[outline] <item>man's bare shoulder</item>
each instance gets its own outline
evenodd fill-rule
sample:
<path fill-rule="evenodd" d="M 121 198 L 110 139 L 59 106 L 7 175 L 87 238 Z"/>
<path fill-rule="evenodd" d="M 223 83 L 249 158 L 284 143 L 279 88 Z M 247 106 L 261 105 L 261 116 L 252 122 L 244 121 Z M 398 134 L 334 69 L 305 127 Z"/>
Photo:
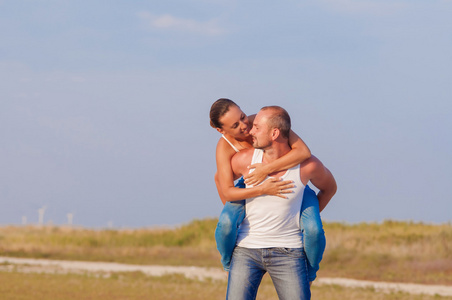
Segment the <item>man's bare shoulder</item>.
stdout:
<path fill-rule="evenodd" d="M 319 159 L 313 155 L 300 164 L 300 174 L 302 181 L 302 182 L 306 182 L 315 180 L 317 181 L 320 179 L 327 179 L 333 176 L 331 174 L 329 171 Z M 312 183 L 315 185 L 314 181 Z"/>
<path fill-rule="evenodd" d="M 312 156 L 302 162 L 300 165 L 301 168 L 311 168 L 315 167 L 319 165 L 323 165 L 319 159 L 316 156 L 312 155 L 310 155 Z"/>
<path fill-rule="evenodd" d="M 322 168 L 323 170 L 324 166 L 323 163 L 316 157 L 313 155 L 311 155 L 311 157 L 307 159 L 300 164 L 300 171 L 306 175 L 311 173 L 314 172 L 320 168 Z"/>
<path fill-rule="evenodd" d="M 254 148 L 250 148 L 242 150 L 241 151 L 237 153 L 232 157 L 231 164 L 233 170 L 235 174 L 238 174 L 243 175 L 248 166 L 250 165 L 254 151 Z"/>
<path fill-rule="evenodd" d="M 232 159 L 232 161 L 238 162 L 247 161 L 249 163 L 252 157 L 254 152 L 254 148 L 250 148 L 242 150 L 240 152 L 236 153 Z"/>

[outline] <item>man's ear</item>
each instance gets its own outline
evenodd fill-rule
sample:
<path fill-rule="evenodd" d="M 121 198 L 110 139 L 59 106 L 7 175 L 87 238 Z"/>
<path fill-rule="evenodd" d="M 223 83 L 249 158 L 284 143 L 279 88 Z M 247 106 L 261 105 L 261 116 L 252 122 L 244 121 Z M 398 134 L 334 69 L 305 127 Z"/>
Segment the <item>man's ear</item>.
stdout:
<path fill-rule="evenodd" d="M 280 135 L 280 130 L 278 128 L 274 128 L 271 130 L 271 134 L 272 140 L 276 140 Z"/>

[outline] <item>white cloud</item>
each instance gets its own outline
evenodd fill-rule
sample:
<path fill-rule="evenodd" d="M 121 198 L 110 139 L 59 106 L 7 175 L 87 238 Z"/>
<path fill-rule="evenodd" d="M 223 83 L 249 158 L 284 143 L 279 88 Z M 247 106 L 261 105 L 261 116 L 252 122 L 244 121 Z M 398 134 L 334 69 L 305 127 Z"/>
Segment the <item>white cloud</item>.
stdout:
<path fill-rule="evenodd" d="M 137 14 L 147 25 L 154 29 L 165 30 L 171 30 L 175 31 L 188 32 L 198 34 L 214 36 L 220 35 L 225 33 L 225 31 L 219 27 L 216 20 L 211 20 L 204 22 L 196 21 L 198 20 L 180 18 L 173 16 L 169 14 L 161 15 L 155 15 L 151 13 L 147 12 L 141 12 Z"/>

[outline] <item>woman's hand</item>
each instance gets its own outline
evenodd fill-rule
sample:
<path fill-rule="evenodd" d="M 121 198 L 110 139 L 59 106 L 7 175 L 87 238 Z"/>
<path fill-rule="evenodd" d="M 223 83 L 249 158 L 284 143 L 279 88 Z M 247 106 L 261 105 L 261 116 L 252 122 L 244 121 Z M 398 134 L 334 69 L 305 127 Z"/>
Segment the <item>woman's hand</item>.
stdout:
<path fill-rule="evenodd" d="M 293 193 L 293 190 L 291 190 L 294 186 L 294 182 L 291 180 L 282 181 L 281 178 L 276 178 L 270 177 L 272 178 L 267 179 L 261 186 L 263 190 L 263 195 L 272 195 L 287 199 L 288 197 L 284 195 L 286 194 Z"/>
<path fill-rule="evenodd" d="M 245 182 L 247 185 L 251 185 L 255 186 L 259 184 L 265 180 L 269 173 L 268 173 L 266 168 L 261 163 L 258 163 L 248 166 L 248 169 L 254 169 L 254 171 L 244 176 Z"/>

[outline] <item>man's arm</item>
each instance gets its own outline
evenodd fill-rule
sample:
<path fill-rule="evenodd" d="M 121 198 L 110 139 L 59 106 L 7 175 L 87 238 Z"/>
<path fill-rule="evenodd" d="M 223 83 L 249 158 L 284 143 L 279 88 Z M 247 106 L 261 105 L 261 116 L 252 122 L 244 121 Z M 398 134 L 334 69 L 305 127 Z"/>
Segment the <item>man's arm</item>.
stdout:
<path fill-rule="evenodd" d="M 317 195 L 319 202 L 319 208 L 320 212 L 324 209 L 335 194 L 337 190 L 337 185 L 335 180 L 332 174 L 315 156 L 313 156 L 301 164 L 300 170 L 303 183 L 310 181 L 315 187 L 319 189 L 319 193 Z"/>

